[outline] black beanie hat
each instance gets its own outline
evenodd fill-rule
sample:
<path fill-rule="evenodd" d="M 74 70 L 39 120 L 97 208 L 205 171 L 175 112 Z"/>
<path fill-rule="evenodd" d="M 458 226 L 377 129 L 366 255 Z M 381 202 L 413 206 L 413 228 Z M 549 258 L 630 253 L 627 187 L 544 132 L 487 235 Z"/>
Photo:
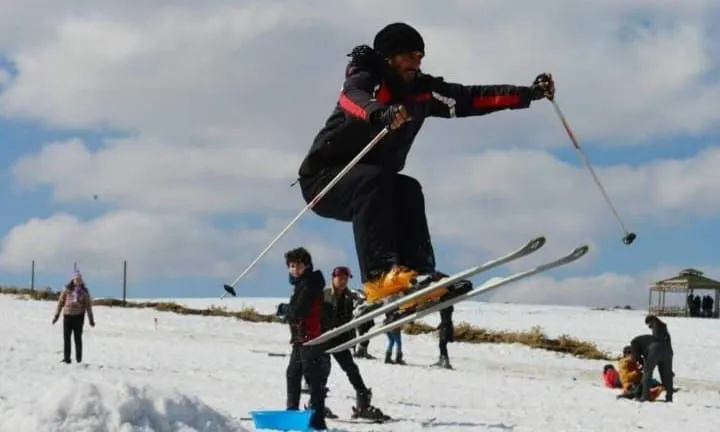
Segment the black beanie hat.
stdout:
<path fill-rule="evenodd" d="M 373 44 L 373 48 L 384 57 L 389 57 L 401 53 L 417 51 L 425 52 L 424 40 L 418 31 L 408 24 L 398 22 L 387 25 L 376 34 Z"/>

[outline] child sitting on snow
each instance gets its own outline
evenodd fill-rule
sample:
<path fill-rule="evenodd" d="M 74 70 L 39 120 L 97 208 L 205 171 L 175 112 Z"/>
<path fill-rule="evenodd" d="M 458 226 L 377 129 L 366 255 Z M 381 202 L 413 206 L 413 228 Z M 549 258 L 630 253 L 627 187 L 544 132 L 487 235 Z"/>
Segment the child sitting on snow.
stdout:
<path fill-rule="evenodd" d="M 618 361 L 619 376 L 623 392 L 617 397 L 632 399 L 640 396 L 642 391 L 642 378 L 643 374 L 642 367 L 639 361 L 634 357 L 630 346 L 623 347 L 623 357 Z M 653 401 L 664 391 L 664 387 L 656 380 L 651 380 L 650 396 L 650 400 Z"/>
<path fill-rule="evenodd" d="M 617 371 L 614 366 L 610 364 L 606 364 L 603 368 L 603 380 L 605 387 L 612 388 L 622 388 L 622 385 L 620 377 Z"/>

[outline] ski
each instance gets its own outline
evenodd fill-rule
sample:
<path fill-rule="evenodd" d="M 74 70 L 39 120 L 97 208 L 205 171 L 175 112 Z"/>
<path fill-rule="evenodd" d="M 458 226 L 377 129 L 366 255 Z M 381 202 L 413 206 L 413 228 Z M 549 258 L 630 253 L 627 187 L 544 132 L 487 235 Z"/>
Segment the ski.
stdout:
<path fill-rule="evenodd" d="M 332 419 L 328 418 L 328 422 L 332 422 L 350 424 L 385 424 L 399 421 L 392 418 L 384 419 L 356 418 L 351 417 L 349 418 L 334 418 Z"/>
<path fill-rule="evenodd" d="M 415 291 L 399 296 L 394 296 L 364 305 L 360 314 L 344 325 L 332 329 L 309 341 L 305 342 L 304 345 L 317 345 L 328 341 L 342 334 L 354 329 L 378 316 L 394 311 L 405 303 L 422 297 L 438 289 L 451 285 L 480 273 L 488 271 L 494 268 L 529 255 L 535 252 L 545 245 L 546 239 L 543 235 L 529 241 L 519 248 L 503 256 L 486 262 L 477 266 L 471 267 L 439 280 Z"/>
<path fill-rule="evenodd" d="M 324 351 L 329 354 L 342 351 L 378 335 L 386 333 L 405 324 L 446 308 L 457 303 L 464 301 L 483 293 L 489 292 L 516 281 L 571 263 L 586 255 L 589 249 L 588 245 L 584 245 L 576 248 L 568 254 L 555 260 L 544 263 L 534 268 L 521 272 L 516 273 L 492 282 L 489 281 L 475 288 L 470 291 L 459 295 L 447 300 L 424 307 L 407 315 L 394 320 L 389 323 L 372 328 L 365 334 L 333 348 Z"/>

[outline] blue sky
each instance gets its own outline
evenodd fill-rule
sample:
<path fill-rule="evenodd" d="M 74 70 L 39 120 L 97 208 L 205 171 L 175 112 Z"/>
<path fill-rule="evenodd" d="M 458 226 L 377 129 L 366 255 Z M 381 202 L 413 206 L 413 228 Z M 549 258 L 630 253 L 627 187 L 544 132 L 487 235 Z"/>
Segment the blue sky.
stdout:
<path fill-rule="evenodd" d="M 303 206 L 298 189 L 288 187 L 316 130 L 323 124 L 336 96 L 347 49 L 370 40 L 377 29 L 401 15 L 389 17 L 358 9 L 374 27 L 336 27 L 333 20 L 344 11 L 329 8 L 305 26 L 293 20 L 290 9 L 269 1 L 261 7 L 212 3 L 184 7 L 165 2 L 146 7 L 147 17 L 174 13 L 188 33 L 139 20 L 137 15 L 99 6 L 95 13 L 54 15 L 41 23 L 32 37 L 19 30 L 0 42 L 0 198 L 5 205 L 0 217 L 0 284 L 27 285 L 32 258 L 37 260 L 36 285 L 60 287 L 78 260 L 96 296 L 120 296 L 122 260 L 129 261 L 130 297 L 220 296 L 222 284 L 232 281 Z M 537 232 L 549 235 L 548 250 L 525 264 L 531 265 L 589 240 L 595 252 L 583 262 L 496 293 L 489 300 L 594 305 L 645 304 L 648 283 L 692 266 L 720 279 L 713 246 L 720 238 L 720 203 L 711 197 L 720 189 L 712 164 L 720 155 L 720 115 L 713 108 L 720 93 L 717 34 L 707 30 L 716 25 L 711 2 L 697 1 L 690 5 L 603 6 L 601 1 L 567 7 L 565 25 L 543 12 L 532 19 L 493 5 L 477 25 L 465 21 L 470 6 L 456 2 L 436 16 L 431 3 L 401 16 L 419 27 L 429 48 L 425 69 L 461 83 L 527 82 L 546 69 L 555 73 L 559 102 L 629 228 L 639 235 L 630 248 L 620 243 L 621 233 L 547 101 L 522 112 L 506 112 L 480 118 L 430 122 L 416 142 L 407 170 L 423 182 L 440 270 L 451 272 L 509 250 Z M 241 296 L 285 296 L 289 293 L 281 253 L 298 244 L 308 245 L 327 274 L 335 264 L 357 269 L 351 226 L 307 214 L 240 284 Z M 518 54 L 489 64 L 467 52 L 492 53 L 503 49 L 501 39 Z M 301 85 L 289 81 L 279 57 L 290 60 Z M 514 28 L 533 29 L 547 43 L 539 45 Z M 303 106 L 271 103 L 287 96 Z M 252 26 L 240 26 L 247 13 L 254 17 Z M 571 24 L 591 16 L 584 29 Z M 490 16 L 507 24 L 502 29 L 493 25 Z M 487 276 L 506 274 L 500 268 Z"/>

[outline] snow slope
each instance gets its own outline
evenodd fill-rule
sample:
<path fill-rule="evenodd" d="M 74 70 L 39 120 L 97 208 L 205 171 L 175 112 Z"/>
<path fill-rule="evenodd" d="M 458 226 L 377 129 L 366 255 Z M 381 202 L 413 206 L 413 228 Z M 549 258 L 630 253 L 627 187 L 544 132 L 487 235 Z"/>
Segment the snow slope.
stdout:
<path fill-rule="evenodd" d="M 231 319 L 179 315 L 151 310 L 96 308 L 96 328 L 85 327 L 85 365 L 61 365 L 61 325 L 50 326 L 54 304 L 0 296 L 3 333 L 0 343 L 0 432 L 91 431 L 253 431 L 251 422 L 243 420 L 251 409 L 271 409 L 284 407 L 286 357 L 269 355 L 289 352 L 287 327 L 276 324 L 254 324 Z M 677 384 L 683 388 L 672 403 L 642 404 L 614 399 L 616 392 L 601 386 L 600 371 L 604 362 L 582 360 L 520 346 L 453 344 L 449 348 L 455 372 L 422 367 L 437 359 L 436 337 L 429 335 L 403 337 L 407 366 L 386 365 L 377 360 L 359 360 L 364 379 L 374 392 L 373 403 L 401 421 L 385 425 L 355 425 L 328 422 L 337 431 L 578 431 L 673 430 L 688 424 L 700 430 L 715 430 L 720 413 L 719 321 L 713 320 L 666 319 L 674 339 Z M 596 341 L 601 347 L 618 352 L 634 335 L 646 332 L 641 311 L 597 311 L 581 308 L 513 305 L 468 302 L 457 306 L 456 322 L 467 321 L 495 329 L 526 329 L 539 324 L 551 337 L 564 333 Z M 354 392 L 337 364 L 333 363 L 328 404 L 339 415 L 348 416 L 354 401 Z M 264 312 L 274 312 L 275 305 L 284 299 L 233 299 L 222 300 L 174 299 L 179 303 L 201 308 L 213 304 L 235 309 L 251 305 Z M 370 351 L 380 357 L 386 341 L 381 337 L 371 340 Z M 426 321 L 436 323 L 437 316 Z"/>

